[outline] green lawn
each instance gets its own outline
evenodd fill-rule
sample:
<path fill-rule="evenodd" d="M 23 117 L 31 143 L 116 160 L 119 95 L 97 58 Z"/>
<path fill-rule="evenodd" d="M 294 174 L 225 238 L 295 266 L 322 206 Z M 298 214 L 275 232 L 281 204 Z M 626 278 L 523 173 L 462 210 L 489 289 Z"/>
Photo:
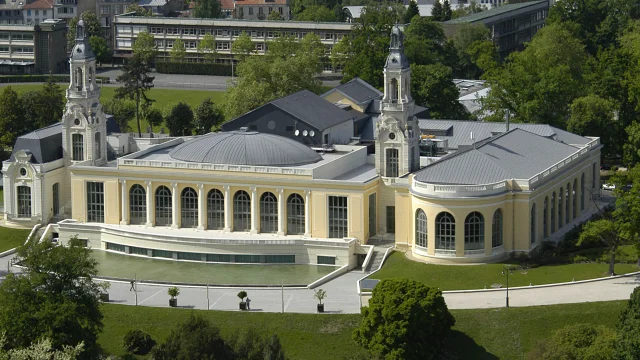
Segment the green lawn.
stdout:
<path fill-rule="evenodd" d="M 0 253 L 16 247 L 24 243 L 31 230 L 29 229 L 16 229 L 12 228 L 0 227 Z"/>
<path fill-rule="evenodd" d="M 107 304 L 103 306 L 105 328 L 98 341 L 109 354 L 122 355 L 122 337 L 126 331 L 138 328 L 148 332 L 156 341 L 163 342 L 177 322 L 183 321 L 190 311 L 194 311 L 212 320 L 221 330 L 223 336 L 227 337 L 236 330 L 253 327 L 265 334 L 278 334 L 289 358 L 299 360 L 324 359 L 349 359 L 364 351 L 351 340 L 351 332 L 359 323 L 361 315 L 249 313 L 157 308 Z M 518 359 L 523 357 L 537 342 L 550 336 L 558 329 L 568 324 L 589 323 L 614 327 L 619 311 L 626 305 L 625 301 L 604 302 L 504 309 L 458 310 L 451 311 L 456 319 L 456 325 L 447 346 L 447 359 Z"/>
<path fill-rule="evenodd" d="M 494 284 L 501 284 L 506 285 L 506 277 L 502 275 L 504 264 L 500 263 L 480 265 L 443 265 L 427 264 L 409 260 L 403 252 L 395 252 L 388 258 L 380 271 L 369 277 L 373 279 L 383 279 L 401 277 L 409 278 L 443 290 L 460 290 L 490 288 Z M 571 264 L 549 265 L 514 271 L 509 277 L 509 286 L 526 286 L 530 284 L 536 285 L 582 280 L 607 276 L 608 264 L 602 263 L 584 263 L 582 264 Z M 639 271 L 635 264 L 616 264 L 616 273 L 620 274 Z"/>

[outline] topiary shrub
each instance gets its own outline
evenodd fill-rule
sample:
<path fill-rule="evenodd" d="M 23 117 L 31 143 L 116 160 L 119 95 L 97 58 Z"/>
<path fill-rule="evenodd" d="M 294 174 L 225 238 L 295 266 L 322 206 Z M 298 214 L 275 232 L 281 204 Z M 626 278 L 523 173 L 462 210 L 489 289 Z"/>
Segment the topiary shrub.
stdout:
<path fill-rule="evenodd" d="M 124 336 L 123 342 L 124 348 L 127 352 L 132 353 L 136 355 L 144 355 L 148 354 L 155 345 L 155 341 L 151 337 L 149 334 L 141 330 L 136 329 L 128 331 Z"/>

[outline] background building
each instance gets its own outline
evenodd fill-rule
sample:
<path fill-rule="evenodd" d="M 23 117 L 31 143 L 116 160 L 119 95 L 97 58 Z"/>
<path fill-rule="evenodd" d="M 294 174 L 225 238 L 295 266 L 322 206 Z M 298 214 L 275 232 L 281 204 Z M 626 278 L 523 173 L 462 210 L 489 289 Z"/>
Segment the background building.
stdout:
<path fill-rule="evenodd" d="M 37 0 L 26 4 L 23 8 L 23 12 L 24 24 L 33 24 L 37 25 L 38 24 L 46 19 L 54 19 L 56 15 L 54 9 L 54 4 L 52 0 Z"/>
<path fill-rule="evenodd" d="M 57 73 L 65 72 L 67 68 L 66 35 L 66 21 L 49 19 L 42 22 L 38 25 L 0 25 L 0 74 L 8 74 Z"/>
<path fill-rule="evenodd" d="M 54 3 L 55 18 L 63 19 L 67 20 L 75 17 L 79 15 L 78 9 L 78 5 L 77 0 L 55 0 Z"/>
<path fill-rule="evenodd" d="M 234 19 L 261 20 L 265 20 L 271 12 L 277 12 L 285 20 L 291 20 L 292 17 L 288 0 L 234 0 Z"/>
<path fill-rule="evenodd" d="M 24 21 L 22 11 L 25 1 L 23 0 L 18 0 L 14 1 L 10 0 L 0 0 L 0 24 L 22 24 Z"/>

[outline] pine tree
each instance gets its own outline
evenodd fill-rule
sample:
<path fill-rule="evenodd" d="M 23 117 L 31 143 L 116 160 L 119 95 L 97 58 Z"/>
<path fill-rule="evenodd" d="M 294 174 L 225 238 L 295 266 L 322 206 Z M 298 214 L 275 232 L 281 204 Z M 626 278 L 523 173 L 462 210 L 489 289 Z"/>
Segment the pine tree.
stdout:
<path fill-rule="evenodd" d="M 431 12 L 431 16 L 434 21 L 442 21 L 443 16 L 443 12 L 444 10 L 442 4 L 440 0 L 436 0 L 436 1 L 433 6 Z"/>
<path fill-rule="evenodd" d="M 407 10 L 404 15 L 403 23 L 408 24 L 410 23 L 412 18 L 417 15 L 420 15 L 419 12 L 418 6 L 416 1 L 412 0 L 410 0 L 409 3 Z"/>
<path fill-rule="evenodd" d="M 439 21 L 447 21 L 451 19 L 452 15 L 452 11 L 451 6 L 449 0 L 444 0 L 443 2 L 443 6 L 441 20 Z"/>

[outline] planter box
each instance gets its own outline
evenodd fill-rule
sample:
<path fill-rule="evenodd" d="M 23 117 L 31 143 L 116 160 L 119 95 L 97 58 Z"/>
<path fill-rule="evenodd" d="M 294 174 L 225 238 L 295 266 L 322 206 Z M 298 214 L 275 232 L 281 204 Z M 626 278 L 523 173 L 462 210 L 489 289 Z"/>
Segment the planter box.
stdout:
<path fill-rule="evenodd" d="M 323 313 L 324 311 L 324 304 L 318 304 L 317 307 L 317 312 L 319 313 Z"/>
<path fill-rule="evenodd" d="M 177 305 L 177 298 L 175 299 L 170 299 L 169 302 L 169 306 L 172 307 L 176 307 Z"/>
<path fill-rule="evenodd" d="M 248 309 L 246 307 L 246 302 L 240 302 L 239 304 L 239 308 L 240 310 L 244 310 Z"/>
<path fill-rule="evenodd" d="M 101 293 L 99 297 L 100 299 L 100 301 L 105 302 L 109 302 L 109 294 L 107 293 Z"/>

